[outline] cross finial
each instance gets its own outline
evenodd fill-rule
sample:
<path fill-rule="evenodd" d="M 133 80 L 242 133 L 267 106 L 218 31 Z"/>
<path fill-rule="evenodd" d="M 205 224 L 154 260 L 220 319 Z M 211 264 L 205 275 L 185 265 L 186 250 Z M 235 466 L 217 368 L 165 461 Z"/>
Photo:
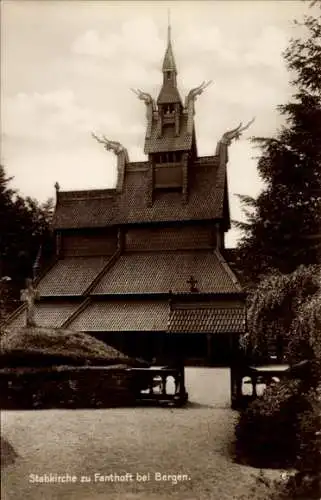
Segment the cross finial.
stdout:
<path fill-rule="evenodd" d="M 189 280 L 187 280 L 187 282 L 190 286 L 190 292 L 197 292 L 199 291 L 197 287 L 196 286 L 198 282 L 193 276 L 190 276 Z"/>
<path fill-rule="evenodd" d="M 26 278 L 26 288 L 21 291 L 21 300 L 25 302 L 27 307 L 26 310 L 26 327 L 36 327 L 35 316 L 35 300 L 39 299 L 39 295 L 38 291 L 34 288 L 33 284 L 33 280 L 30 278 Z"/>

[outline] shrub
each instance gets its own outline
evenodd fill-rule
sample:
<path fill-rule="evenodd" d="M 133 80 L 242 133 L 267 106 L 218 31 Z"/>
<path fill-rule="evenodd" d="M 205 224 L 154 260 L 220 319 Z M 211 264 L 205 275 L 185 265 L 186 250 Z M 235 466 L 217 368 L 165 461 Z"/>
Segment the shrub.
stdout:
<path fill-rule="evenodd" d="M 239 460 L 248 462 L 252 465 L 260 467 L 285 467 L 294 466 L 297 448 L 296 438 L 298 430 L 298 422 L 297 413 L 308 407 L 305 397 L 301 393 L 302 382 L 298 380 L 281 382 L 266 389 L 262 398 L 258 399 L 251 403 L 247 409 L 241 413 L 236 429 L 236 453 Z"/>
<path fill-rule="evenodd" d="M 148 363 L 128 356 L 123 353 L 86 333 L 61 328 L 37 327 L 16 327 L 5 329 L 1 337 L 0 354 L 0 367 L 13 367 L 67 365 L 105 365 L 125 364 L 129 366 L 148 366 Z"/>
<path fill-rule="evenodd" d="M 307 408 L 298 415 L 298 426 L 296 438 L 297 445 L 296 464 L 297 473 L 287 482 L 283 489 L 283 498 L 308 499 L 320 499 L 321 495 L 321 383 L 317 388 L 310 390 L 306 396 Z"/>
<path fill-rule="evenodd" d="M 239 460 L 247 462 L 254 466 L 264 467 L 295 468 L 294 472 L 278 482 L 268 482 L 269 500 L 312 500 L 321 498 L 321 384 L 305 393 L 304 388 L 304 381 L 293 380 L 283 382 L 266 390 L 262 399 L 257 399 L 241 415 L 236 429 L 237 445 L 237 456 Z"/>
<path fill-rule="evenodd" d="M 132 389 L 133 384 L 132 375 L 127 369 L 127 365 L 115 365 L 108 367 L 77 367 L 63 366 L 34 369 L 10 369 L 0 370 L 0 403 L 2 408 L 11 409 L 72 408 L 80 408 L 124 406 L 135 403 L 135 396 Z"/>

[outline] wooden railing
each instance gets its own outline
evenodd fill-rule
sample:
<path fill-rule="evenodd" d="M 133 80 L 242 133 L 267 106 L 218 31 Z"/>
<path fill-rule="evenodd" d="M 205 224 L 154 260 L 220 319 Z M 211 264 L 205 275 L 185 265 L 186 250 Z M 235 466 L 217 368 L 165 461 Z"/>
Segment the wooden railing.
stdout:
<path fill-rule="evenodd" d="M 266 365 L 264 366 L 249 366 L 245 375 L 250 378 L 250 382 L 252 385 L 252 396 L 257 398 L 257 384 L 264 384 L 267 386 L 273 383 L 289 377 L 291 376 L 290 365 Z"/>
<path fill-rule="evenodd" d="M 133 389 L 136 396 L 136 402 L 142 402 L 151 401 L 163 403 L 171 403 L 177 405 L 182 405 L 187 402 L 188 396 L 185 386 L 185 378 L 184 367 L 180 368 L 164 367 L 153 367 L 149 368 L 129 368 L 128 370 L 134 375 L 133 380 L 134 385 Z M 172 377 L 172 383 L 173 391 L 168 391 L 168 383 Z"/>
<path fill-rule="evenodd" d="M 231 392 L 232 408 L 237 409 L 247 406 L 248 402 L 262 395 L 264 391 L 264 388 L 274 383 L 277 383 L 282 380 L 293 377 L 293 372 L 289 365 L 282 364 L 274 365 L 244 365 L 231 367 Z M 244 389 L 243 383 L 251 385 L 252 389 L 249 394 Z"/>

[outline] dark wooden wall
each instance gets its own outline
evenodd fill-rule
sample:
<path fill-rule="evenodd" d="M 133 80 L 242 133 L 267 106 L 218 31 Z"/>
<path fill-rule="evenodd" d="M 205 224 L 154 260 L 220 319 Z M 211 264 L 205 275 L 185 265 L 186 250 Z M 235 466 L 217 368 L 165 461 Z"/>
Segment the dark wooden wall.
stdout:
<path fill-rule="evenodd" d="M 205 249 L 215 248 L 216 242 L 216 229 L 213 224 L 203 225 L 194 224 L 187 226 L 180 225 L 168 227 L 159 227 L 143 228 L 127 229 L 125 236 L 125 250 L 129 251 L 170 250 Z"/>
<path fill-rule="evenodd" d="M 64 257 L 79 256 L 107 256 L 111 255 L 116 251 L 117 245 L 117 231 L 112 229 L 110 230 L 99 230 L 95 231 L 91 230 L 86 230 L 70 231 L 62 233 L 61 240 L 61 252 Z"/>

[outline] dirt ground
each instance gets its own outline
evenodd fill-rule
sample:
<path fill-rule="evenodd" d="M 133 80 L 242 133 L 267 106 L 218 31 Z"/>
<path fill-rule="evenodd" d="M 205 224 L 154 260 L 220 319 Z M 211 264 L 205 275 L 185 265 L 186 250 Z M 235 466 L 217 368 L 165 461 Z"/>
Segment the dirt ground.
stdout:
<path fill-rule="evenodd" d="M 218 369 L 186 368 L 186 380 L 190 401 L 186 408 L 128 408 L 92 410 L 3 411 L 1 417 L 1 434 L 13 456 L 2 467 L 2 500 L 74 499 L 149 500 L 170 498 L 174 500 L 220 499 L 224 500 L 254 498 L 252 488 L 260 471 L 233 462 L 232 447 L 237 413 L 229 408 L 229 369 Z M 50 483 L 37 482 L 46 475 L 52 474 Z M 63 477 L 68 482 L 60 483 L 56 475 L 67 475 L 75 478 Z"/>

